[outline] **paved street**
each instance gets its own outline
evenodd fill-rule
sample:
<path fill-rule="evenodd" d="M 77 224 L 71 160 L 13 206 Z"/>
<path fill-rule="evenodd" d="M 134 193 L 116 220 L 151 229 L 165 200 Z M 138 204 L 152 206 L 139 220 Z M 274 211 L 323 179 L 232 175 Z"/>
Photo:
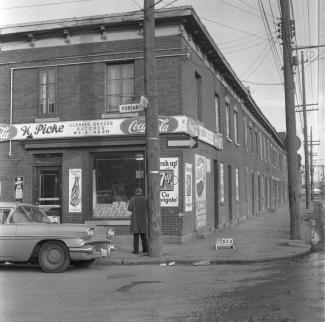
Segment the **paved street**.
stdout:
<path fill-rule="evenodd" d="M 199 266 L 181 265 L 169 266 L 149 265 L 95 266 L 88 269 L 78 269 L 72 268 L 62 274 L 44 274 L 39 267 L 23 266 L 1 265 L 0 270 L 1 308 L 1 321 L 10 322 L 35 322 L 56 321 L 60 322 L 89 321 L 178 321 L 294 321 L 315 322 L 324 320 L 324 253 L 313 253 L 302 258 L 295 258 L 274 262 L 243 265 L 219 265 Z"/>

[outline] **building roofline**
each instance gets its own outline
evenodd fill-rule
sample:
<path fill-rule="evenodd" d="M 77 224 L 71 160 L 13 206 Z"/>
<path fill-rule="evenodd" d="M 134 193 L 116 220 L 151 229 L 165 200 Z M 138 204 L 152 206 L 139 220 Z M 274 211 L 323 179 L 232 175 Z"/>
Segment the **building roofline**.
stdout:
<path fill-rule="evenodd" d="M 239 96 L 244 99 L 246 105 L 249 110 L 270 132 L 276 141 L 284 147 L 284 142 L 279 136 L 274 128 L 262 112 L 252 97 L 247 89 L 242 83 L 225 57 L 218 47 L 192 6 L 182 6 L 170 8 L 160 9 L 155 11 L 155 21 L 184 20 L 184 25 L 189 27 L 196 32 L 193 38 L 202 44 L 207 53 L 207 58 L 212 62 L 216 69 L 221 71 L 221 75 L 225 77 L 228 83 L 236 89 L 240 94 Z M 60 20 L 51 20 L 20 24 L 7 25 L 0 28 L 0 40 L 21 35 L 27 35 L 25 33 L 42 34 L 59 30 L 68 29 L 69 31 L 86 29 L 90 26 L 97 25 L 116 27 L 123 25 L 126 26 L 133 26 L 143 22 L 143 11 L 130 11 L 130 12 L 91 16 L 59 19 Z"/>

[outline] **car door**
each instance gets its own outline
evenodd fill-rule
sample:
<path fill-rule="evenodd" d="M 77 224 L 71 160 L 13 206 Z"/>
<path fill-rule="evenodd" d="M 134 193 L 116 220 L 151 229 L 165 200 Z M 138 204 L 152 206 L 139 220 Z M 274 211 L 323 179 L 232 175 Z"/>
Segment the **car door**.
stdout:
<path fill-rule="evenodd" d="M 12 225 L 8 223 L 8 219 L 10 212 L 10 208 L 0 208 L 0 261 L 8 261 L 13 260 L 14 256 L 14 245 L 16 229 L 16 225 Z"/>
<path fill-rule="evenodd" d="M 18 206 L 14 211 L 12 215 L 9 219 L 9 224 L 16 227 L 15 233 L 14 248 L 14 253 L 13 260 L 18 261 L 26 261 L 30 258 L 33 249 L 35 245 L 39 239 L 38 234 L 37 224 L 35 224 L 25 208 L 25 206 Z"/>

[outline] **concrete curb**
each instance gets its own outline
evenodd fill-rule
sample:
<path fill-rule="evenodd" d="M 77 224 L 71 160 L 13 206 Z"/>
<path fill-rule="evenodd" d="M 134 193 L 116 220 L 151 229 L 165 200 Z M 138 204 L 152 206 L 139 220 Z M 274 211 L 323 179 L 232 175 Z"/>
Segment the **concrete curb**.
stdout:
<path fill-rule="evenodd" d="M 92 266 L 104 266 L 127 265 L 159 265 L 163 263 L 167 263 L 166 267 L 169 267 L 168 263 L 175 262 L 176 265 L 183 265 L 204 266 L 208 265 L 237 264 L 237 265 L 244 264 L 250 264 L 268 262 L 272 262 L 305 256 L 311 252 L 311 246 L 304 246 L 306 247 L 299 246 L 299 251 L 293 254 L 286 255 L 280 256 L 275 256 L 267 258 L 253 259 L 209 259 L 205 258 L 178 259 L 175 257 L 161 258 L 157 259 L 157 258 L 139 259 L 128 258 L 116 259 L 107 259 L 102 262 L 97 262 Z M 208 263 L 200 265 L 199 264 L 195 265 L 195 264 L 200 262 L 208 262 Z"/>

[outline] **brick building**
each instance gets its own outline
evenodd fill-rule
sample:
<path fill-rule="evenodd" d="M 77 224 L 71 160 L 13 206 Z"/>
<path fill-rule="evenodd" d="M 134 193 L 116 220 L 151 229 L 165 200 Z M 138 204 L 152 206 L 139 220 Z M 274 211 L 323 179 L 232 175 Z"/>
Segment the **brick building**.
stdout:
<path fill-rule="evenodd" d="M 144 93 L 143 12 L 129 12 L 117 14 L 7 26 L 0 30 L 0 200 L 21 200 L 42 205 L 62 222 L 77 222 L 94 221 L 99 224 L 115 226 L 117 233 L 124 234 L 129 230 L 129 216 L 126 206 L 136 187 L 146 188 L 144 121 L 144 112 L 119 113 L 119 105 L 138 103 Z M 199 232 L 222 228 L 283 205 L 287 202 L 287 164 L 283 141 L 261 111 L 247 90 L 240 81 L 191 7 L 156 10 L 156 48 L 161 169 L 161 209 L 162 231 L 166 243 L 182 243 L 192 238 Z"/>

